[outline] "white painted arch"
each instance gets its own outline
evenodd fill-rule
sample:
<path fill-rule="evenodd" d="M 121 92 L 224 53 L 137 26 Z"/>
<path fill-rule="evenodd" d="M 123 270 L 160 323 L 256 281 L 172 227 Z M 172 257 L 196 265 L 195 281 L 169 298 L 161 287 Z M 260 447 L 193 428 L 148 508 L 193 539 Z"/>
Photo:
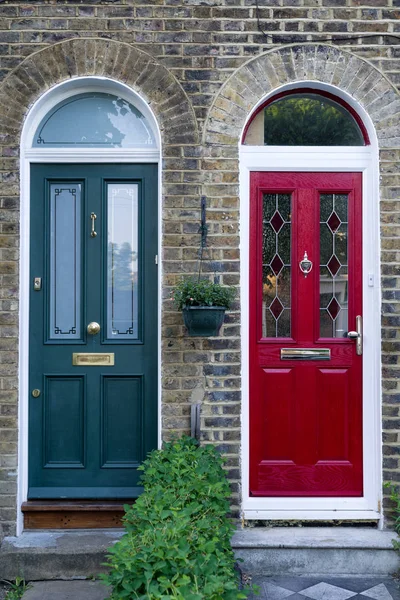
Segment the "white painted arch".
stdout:
<path fill-rule="evenodd" d="M 138 93 L 125 84 L 105 77 L 95 76 L 74 78 L 55 85 L 40 96 L 26 115 L 21 134 L 20 159 L 20 301 L 19 324 L 19 353 L 18 466 L 17 497 L 17 536 L 23 532 L 23 515 L 20 509 L 22 502 L 27 500 L 28 480 L 28 410 L 30 394 L 29 385 L 29 295 L 31 291 L 30 271 L 30 167 L 32 163 L 153 163 L 159 164 L 158 188 L 158 210 L 159 242 L 158 255 L 161 256 L 161 216 L 162 206 L 161 183 L 161 137 L 159 125 L 153 111 Z M 153 131 L 157 145 L 157 149 L 129 148 L 44 148 L 32 147 L 34 136 L 41 121 L 54 107 L 67 98 L 87 92 L 98 92 L 107 93 L 120 97 L 134 105 L 147 119 Z M 158 320 L 158 360 L 160 366 L 158 376 L 158 444 L 161 444 L 161 313 L 159 309 Z M 159 260 L 158 287 L 159 307 L 161 307 L 161 290 L 162 266 Z"/>
<path fill-rule="evenodd" d="M 244 146 L 239 141 L 241 235 L 240 245 L 241 263 L 241 299 L 242 403 L 242 514 L 245 519 L 274 520 L 377 520 L 381 527 L 383 523 L 382 500 L 382 462 L 381 385 L 380 275 L 379 194 L 379 151 L 377 135 L 371 118 L 362 106 L 349 94 L 333 85 L 313 80 L 302 80 L 288 83 L 272 90 L 260 99 L 250 112 L 242 130 L 241 140 L 247 124 L 260 106 L 270 98 L 284 91 L 308 88 L 327 92 L 347 102 L 357 113 L 366 127 L 370 142 L 368 146 L 315 147 L 311 146 Z M 249 257 L 249 184 L 251 171 L 333 171 L 361 172 L 363 179 L 363 314 L 364 320 L 363 385 L 363 411 L 364 496 L 360 498 L 250 498 L 249 493 L 249 281 L 248 271 Z"/>

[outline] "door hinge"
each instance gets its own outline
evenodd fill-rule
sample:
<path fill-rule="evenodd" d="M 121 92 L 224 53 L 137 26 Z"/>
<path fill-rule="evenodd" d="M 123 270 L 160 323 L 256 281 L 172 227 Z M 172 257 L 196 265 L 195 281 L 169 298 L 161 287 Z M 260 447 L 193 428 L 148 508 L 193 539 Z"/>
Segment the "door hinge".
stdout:
<path fill-rule="evenodd" d="M 155 264 L 158 265 L 158 254 L 156 254 L 155 257 Z"/>

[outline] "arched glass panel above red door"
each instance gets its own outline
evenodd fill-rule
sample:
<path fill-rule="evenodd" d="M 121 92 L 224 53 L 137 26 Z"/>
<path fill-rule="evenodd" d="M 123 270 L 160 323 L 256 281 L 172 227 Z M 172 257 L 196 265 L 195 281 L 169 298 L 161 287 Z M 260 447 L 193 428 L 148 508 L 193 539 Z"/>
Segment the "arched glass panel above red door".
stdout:
<path fill-rule="evenodd" d="M 342 100 L 330 94 L 316 90 L 295 90 L 281 93 L 271 98 L 257 110 L 245 130 L 243 137 L 243 144 L 253 146 L 363 146 L 369 143 L 367 132 L 360 118 L 350 106 Z"/>

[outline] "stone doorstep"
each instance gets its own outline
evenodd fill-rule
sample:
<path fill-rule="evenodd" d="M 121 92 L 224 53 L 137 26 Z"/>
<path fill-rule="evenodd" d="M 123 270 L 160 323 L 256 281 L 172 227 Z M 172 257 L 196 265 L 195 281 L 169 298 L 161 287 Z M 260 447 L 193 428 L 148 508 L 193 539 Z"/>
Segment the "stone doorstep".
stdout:
<path fill-rule="evenodd" d="M 98 530 L 56 530 L 26 531 L 19 537 L 5 537 L 0 548 L 0 578 L 12 580 L 19 576 L 23 577 L 26 581 L 31 581 L 55 579 L 75 579 L 91 577 L 105 571 L 103 564 L 106 558 L 107 549 L 115 543 L 123 534 L 123 530 Z"/>
<path fill-rule="evenodd" d="M 400 566 L 398 554 L 392 547 L 393 532 L 367 528 L 293 527 L 266 527 L 239 529 L 233 536 L 232 545 L 236 555 L 244 561 L 240 566 L 244 572 L 257 575 L 300 574 L 314 575 L 389 575 L 398 571 Z M 108 548 L 123 535 L 123 530 L 51 530 L 47 531 L 27 531 L 17 538 L 11 537 L 5 538 L 0 549 L 0 578 L 11 580 L 20 575 L 29 581 L 56 579 L 75 579 L 93 576 L 105 571 L 103 565 Z"/>
<path fill-rule="evenodd" d="M 357 527 L 277 527 L 266 528 L 257 527 L 250 529 L 238 530 L 234 535 L 232 543 L 236 556 L 242 559 L 241 567 L 243 571 L 256 575 L 304 574 L 321 575 L 357 575 L 364 574 L 382 576 L 390 575 L 399 571 L 400 566 L 399 553 L 393 548 L 392 539 L 396 537 L 394 531 L 380 531 L 376 529 Z"/>

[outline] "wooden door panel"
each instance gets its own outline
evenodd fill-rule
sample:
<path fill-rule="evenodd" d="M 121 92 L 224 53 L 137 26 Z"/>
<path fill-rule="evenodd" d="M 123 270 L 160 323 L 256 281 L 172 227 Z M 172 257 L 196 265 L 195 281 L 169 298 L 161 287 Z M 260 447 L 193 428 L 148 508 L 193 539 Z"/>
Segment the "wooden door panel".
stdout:
<path fill-rule="evenodd" d="M 86 410 L 85 377 L 81 376 L 44 376 L 43 437 L 44 469 L 57 468 L 66 469 L 77 468 L 84 468 L 85 458 L 85 418 Z M 67 422 L 70 426 L 68 430 L 65 426 Z"/>
<path fill-rule="evenodd" d="M 143 404 L 144 400 L 143 393 L 143 376 L 102 376 L 102 412 L 101 419 L 102 441 L 101 445 L 102 453 L 101 468 L 111 468 L 115 467 L 128 468 L 137 468 L 145 457 L 143 443 Z"/>
<path fill-rule="evenodd" d="M 361 496 L 363 492 L 362 469 L 362 357 L 356 355 L 355 342 L 347 337 L 347 331 L 355 328 L 356 315 L 362 315 L 361 210 L 361 173 L 251 173 L 250 243 L 250 494 L 256 496 Z M 324 351 L 325 355 L 316 360 L 285 360 L 282 349 Z M 303 274 L 298 265 L 306 254 L 313 267 L 308 274 Z M 284 225 L 291 228 L 289 249 L 287 235 L 283 242 L 280 238 Z M 290 280 L 280 281 L 284 267 L 290 270 Z M 285 328 L 278 324 L 287 309 Z"/>
<path fill-rule="evenodd" d="M 349 395 L 349 373 L 348 369 L 318 369 L 316 374 L 317 378 L 318 400 L 317 404 L 318 436 L 318 457 L 319 461 L 349 460 L 349 438 L 351 435 L 349 413 L 351 409 Z"/>
<path fill-rule="evenodd" d="M 252 492 L 252 496 L 257 497 L 269 496 L 274 497 L 310 497 L 359 496 L 360 477 L 353 464 L 345 461 L 338 461 L 327 465 L 320 463 L 313 465 L 300 465 L 288 463 L 270 464 L 260 463 L 258 478 L 258 490 Z"/>
<path fill-rule="evenodd" d="M 261 414 L 260 425 L 260 435 L 261 441 L 260 460 L 277 461 L 294 460 L 295 399 L 295 369 L 280 369 L 262 369 L 260 376 L 259 401 Z"/>

